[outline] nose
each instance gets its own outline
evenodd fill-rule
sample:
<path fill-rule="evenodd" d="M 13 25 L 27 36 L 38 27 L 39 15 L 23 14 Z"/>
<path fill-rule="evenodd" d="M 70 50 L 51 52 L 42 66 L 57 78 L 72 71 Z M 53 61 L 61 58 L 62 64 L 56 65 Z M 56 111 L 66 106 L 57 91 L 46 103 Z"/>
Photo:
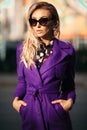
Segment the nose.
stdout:
<path fill-rule="evenodd" d="M 41 26 L 39 22 L 38 21 L 36 27 L 40 28 Z"/>

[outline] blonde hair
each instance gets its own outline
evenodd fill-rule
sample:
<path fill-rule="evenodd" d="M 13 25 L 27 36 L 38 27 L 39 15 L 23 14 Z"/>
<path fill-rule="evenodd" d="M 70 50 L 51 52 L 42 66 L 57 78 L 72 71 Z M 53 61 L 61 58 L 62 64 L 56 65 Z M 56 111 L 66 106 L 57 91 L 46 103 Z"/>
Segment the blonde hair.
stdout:
<path fill-rule="evenodd" d="M 29 23 L 29 18 L 31 18 L 34 11 L 41 8 L 42 9 L 44 9 L 49 10 L 52 16 L 54 24 L 55 23 L 56 23 L 53 29 L 53 33 L 55 38 L 59 38 L 60 32 L 60 22 L 58 14 L 56 9 L 52 4 L 45 2 L 39 2 L 35 3 L 29 8 L 26 19 L 27 27 L 28 27 L 27 34 L 26 38 L 24 42 L 21 56 L 21 61 L 24 62 L 25 66 L 29 68 L 30 68 L 31 64 L 35 65 L 34 59 L 36 54 L 37 48 L 39 47 L 40 43 L 40 38 L 39 38 L 36 36 L 35 35 L 33 32 L 33 31 Z"/>

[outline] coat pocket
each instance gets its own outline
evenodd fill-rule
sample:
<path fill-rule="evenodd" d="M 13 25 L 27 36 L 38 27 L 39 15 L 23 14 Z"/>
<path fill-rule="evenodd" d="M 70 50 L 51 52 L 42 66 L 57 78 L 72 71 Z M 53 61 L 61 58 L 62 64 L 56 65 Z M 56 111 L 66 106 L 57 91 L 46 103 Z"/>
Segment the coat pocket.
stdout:
<path fill-rule="evenodd" d="M 51 100 L 48 99 L 50 98 L 47 98 L 48 102 L 48 103 L 53 110 L 54 110 L 57 115 L 61 116 L 62 114 L 66 114 L 68 112 L 66 111 L 65 111 L 61 105 L 62 104 L 57 103 L 59 104 L 53 104 L 52 105 Z"/>
<path fill-rule="evenodd" d="M 19 112 L 21 117 L 24 118 L 25 118 L 25 115 L 27 106 L 25 106 L 21 105 L 20 108 Z"/>
<path fill-rule="evenodd" d="M 57 122 L 55 123 L 59 122 L 63 124 L 64 123 L 67 116 L 67 112 L 64 110 L 60 104 L 52 104 L 50 100 L 48 99 L 46 100 L 48 104 L 48 109 L 47 110 L 49 123 L 50 125 L 54 124 L 52 125 L 56 124 L 53 122 Z"/>
<path fill-rule="evenodd" d="M 62 104 L 55 104 L 54 107 L 58 114 L 61 115 L 68 113 L 66 112 L 68 111 L 65 111 L 61 105 Z"/>
<path fill-rule="evenodd" d="M 51 101 L 53 100 L 49 100 L 49 99 L 48 97 L 48 101 L 52 109 L 54 109 L 54 110 L 57 114 L 61 116 L 62 115 L 67 113 L 67 111 L 65 111 L 61 105 L 62 104 L 56 103 L 58 104 L 52 104 Z M 57 100 L 56 98 L 55 100 Z"/>

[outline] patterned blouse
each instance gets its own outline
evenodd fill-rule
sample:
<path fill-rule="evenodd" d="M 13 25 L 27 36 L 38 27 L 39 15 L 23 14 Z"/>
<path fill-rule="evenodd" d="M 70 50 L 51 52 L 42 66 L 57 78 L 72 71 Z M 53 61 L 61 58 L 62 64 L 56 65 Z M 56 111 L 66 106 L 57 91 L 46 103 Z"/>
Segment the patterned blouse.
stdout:
<path fill-rule="evenodd" d="M 37 51 L 36 57 L 36 61 L 35 62 L 38 69 L 40 69 L 41 65 L 46 61 L 48 57 L 52 54 L 53 50 L 52 51 L 53 47 L 53 40 L 52 40 L 49 45 L 46 46 L 43 42 L 40 44 L 40 46 Z"/>

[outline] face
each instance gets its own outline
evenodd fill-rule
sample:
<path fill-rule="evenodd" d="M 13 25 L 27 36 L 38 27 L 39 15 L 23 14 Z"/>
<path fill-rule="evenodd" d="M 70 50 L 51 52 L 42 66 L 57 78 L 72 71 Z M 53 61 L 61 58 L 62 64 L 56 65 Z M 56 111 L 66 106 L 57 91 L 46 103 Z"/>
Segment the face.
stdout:
<path fill-rule="evenodd" d="M 36 36 L 40 37 L 41 38 L 45 38 L 45 39 L 51 36 L 53 31 L 52 32 L 53 29 L 52 24 L 53 26 L 51 14 L 49 10 L 43 9 L 38 9 L 34 11 L 31 18 L 33 19 L 30 19 L 30 23 L 33 30 Z"/>

